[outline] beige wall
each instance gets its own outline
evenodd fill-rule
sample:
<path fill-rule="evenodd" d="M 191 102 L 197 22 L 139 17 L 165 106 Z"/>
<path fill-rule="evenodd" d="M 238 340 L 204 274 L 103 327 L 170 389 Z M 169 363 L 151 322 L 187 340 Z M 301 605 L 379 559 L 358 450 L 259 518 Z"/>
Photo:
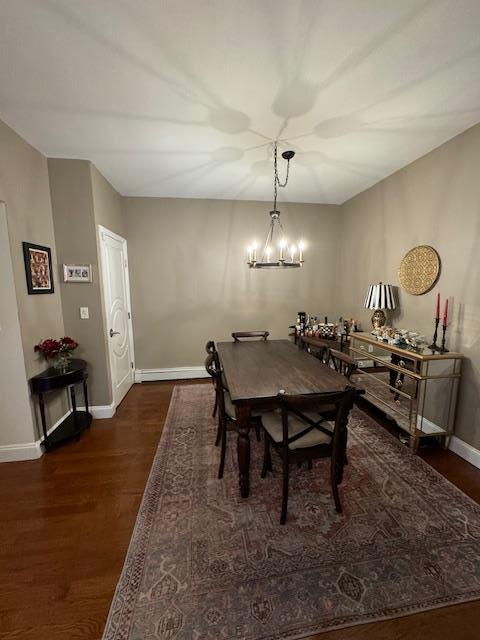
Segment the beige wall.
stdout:
<path fill-rule="evenodd" d="M 303 269 L 294 269 L 283 272 L 276 270 L 250 270 L 246 264 L 246 248 L 255 237 L 257 241 L 264 240 L 267 231 L 269 202 L 144 198 L 124 198 L 124 206 L 127 217 L 136 365 L 140 369 L 202 365 L 205 357 L 204 346 L 208 339 L 230 339 L 231 331 L 249 329 L 269 329 L 274 338 L 285 338 L 300 309 L 331 316 L 335 310 L 333 303 L 335 268 L 335 253 L 340 211 L 337 206 L 290 205 L 281 202 L 282 219 L 290 238 L 308 240 L 307 260 Z"/>
<path fill-rule="evenodd" d="M 2 359 L 2 365 L 0 369 L 0 448 L 6 445 L 31 443 L 36 439 L 33 425 L 23 354 L 15 290 L 7 225 L 6 206 L 0 201 L 0 296 L 1 304 L 0 333 L 0 351 Z"/>
<path fill-rule="evenodd" d="M 95 219 L 96 225 L 101 225 L 121 236 L 127 238 L 127 227 L 126 218 L 122 208 L 122 198 L 118 193 L 97 169 L 93 164 L 90 164 L 92 193 Z"/>
<path fill-rule="evenodd" d="M 111 403 L 111 394 L 107 366 L 107 356 L 104 337 L 103 322 L 103 310 L 98 263 L 94 205 L 91 174 L 91 163 L 84 160 L 49 159 L 48 163 L 55 232 L 60 270 L 63 263 L 70 264 L 91 264 L 93 269 L 93 283 L 68 283 L 60 282 L 65 332 L 80 343 L 75 354 L 87 361 L 89 366 L 89 384 L 90 402 L 94 405 L 106 405 Z M 89 319 L 80 319 L 80 307 L 89 307 Z"/>
<path fill-rule="evenodd" d="M 456 436 L 480 449 L 480 188 L 479 169 L 480 147 L 480 125 L 477 125 L 343 205 L 342 233 L 338 256 L 337 283 L 337 308 L 346 315 L 358 316 L 368 328 L 371 313 L 361 308 L 368 284 L 380 281 L 398 284 L 398 266 L 404 254 L 415 245 L 428 244 L 436 248 L 441 257 L 442 269 L 438 283 L 432 291 L 422 296 L 414 296 L 399 290 L 399 309 L 393 318 L 396 326 L 419 330 L 429 336 L 433 334 L 434 302 L 437 292 L 450 298 L 452 320 L 448 332 L 448 347 L 465 353 L 464 373 L 458 410 Z"/>
<path fill-rule="evenodd" d="M 57 337 L 64 334 L 64 328 L 57 265 L 56 251 L 46 158 L 26 142 L 4 123 L 0 121 L 0 199 L 6 202 L 9 236 L 13 271 L 18 307 L 18 313 L 25 364 L 26 374 L 29 378 L 45 368 L 45 361 L 34 352 L 33 347 L 39 340 L 49 337 Z M 55 294 L 28 295 L 27 290 L 22 249 L 23 240 L 51 247 L 54 278 Z M 57 395 L 48 395 L 47 413 L 50 424 L 59 419 L 68 410 L 63 394 Z M 23 427 L 19 423 L 19 434 Z"/>

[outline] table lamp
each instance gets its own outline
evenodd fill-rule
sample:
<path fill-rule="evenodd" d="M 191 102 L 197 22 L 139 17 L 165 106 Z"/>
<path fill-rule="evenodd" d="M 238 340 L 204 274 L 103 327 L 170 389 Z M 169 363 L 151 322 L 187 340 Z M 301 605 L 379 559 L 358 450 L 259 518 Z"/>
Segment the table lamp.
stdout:
<path fill-rule="evenodd" d="M 369 285 L 366 297 L 364 303 L 364 308 L 375 310 L 371 318 L 373 327 L 377 329 L 385 325 L 386 323 L 386 316 L 383 310 L 386 309 L 396 309 L 392 285 L 388 284 L 383 284 L 380 282 L 379 284 Z"/>

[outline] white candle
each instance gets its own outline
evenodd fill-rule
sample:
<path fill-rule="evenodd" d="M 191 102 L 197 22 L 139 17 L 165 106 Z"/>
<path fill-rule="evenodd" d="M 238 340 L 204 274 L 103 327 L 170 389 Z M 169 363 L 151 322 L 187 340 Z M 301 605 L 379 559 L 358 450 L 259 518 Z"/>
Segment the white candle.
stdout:
<path fill-rule="evenodd" d="M 257 253 L 256 255 L 257 248 L 257 244 L 254 242 L 252 246 L 253 254 L 253 262 L 256 262 L 257 260 Z"/>
<path fill-rule="evenodd" d="M 253 254 L 252 248 L 250 245 L 247 250 L 248 252 L 248 263 L 250 263 L 252 262 Z"/>
<path fill-rule="evenodd" d="M 283 262 L 284 260 L 284 251 L 286 247 L 286 240 L 283 238 L 280 243 L 280 255 L 279 260 Z"/>
<path fill-rule="evenodd" d="M 296 248 L 293 244 L 290 250 L 291 252 L 291 262 L 294 262 L 294 260 L 296 252 Z"/>
<path fill-rule="evenodd" d="M 272 248 L 268 247 L 266 249 L 266 254 L 267 262 L 270 262 L 271 249 Z"/>
<path fill-rule="evenodd" d="M 303 242 L 301 240 L 299 243 L 299 261 L 302 262 L 303 260 L 303 251 L 305 246 Z"/>

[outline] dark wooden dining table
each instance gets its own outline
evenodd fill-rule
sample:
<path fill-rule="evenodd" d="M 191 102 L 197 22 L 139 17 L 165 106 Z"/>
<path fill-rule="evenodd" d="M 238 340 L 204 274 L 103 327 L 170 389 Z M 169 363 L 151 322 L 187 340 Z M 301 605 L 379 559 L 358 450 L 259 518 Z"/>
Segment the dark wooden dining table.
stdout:
<path fill-rule="evenodd" d="M 217 344 L 218 353 L 232 401 L 235 406 L 238 436 L 237 445 L 240 493 L 245 499 L 249 494 L 250 444 L 249 435 L 251 410 L 268 409 L 275 405 L 279 391 L 283 390 L 288 394 L 325 393 L 343 391 L 348 383 L 345 377 L 299 348 L 288 340 L 268 340 L 266 341 L 234 342 L 221 342 Z"/>

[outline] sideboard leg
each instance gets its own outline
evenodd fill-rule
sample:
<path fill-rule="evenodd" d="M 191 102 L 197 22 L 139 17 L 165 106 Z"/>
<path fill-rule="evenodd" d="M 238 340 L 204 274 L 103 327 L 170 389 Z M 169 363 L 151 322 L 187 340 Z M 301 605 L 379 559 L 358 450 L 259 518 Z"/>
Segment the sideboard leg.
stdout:
<path fill-rule="evenodd" d="M 420 440 L 419 438 L 411 435 L 410 438 L 410 448 L 416 455 L 418 452 L 419 444 Z"/>

